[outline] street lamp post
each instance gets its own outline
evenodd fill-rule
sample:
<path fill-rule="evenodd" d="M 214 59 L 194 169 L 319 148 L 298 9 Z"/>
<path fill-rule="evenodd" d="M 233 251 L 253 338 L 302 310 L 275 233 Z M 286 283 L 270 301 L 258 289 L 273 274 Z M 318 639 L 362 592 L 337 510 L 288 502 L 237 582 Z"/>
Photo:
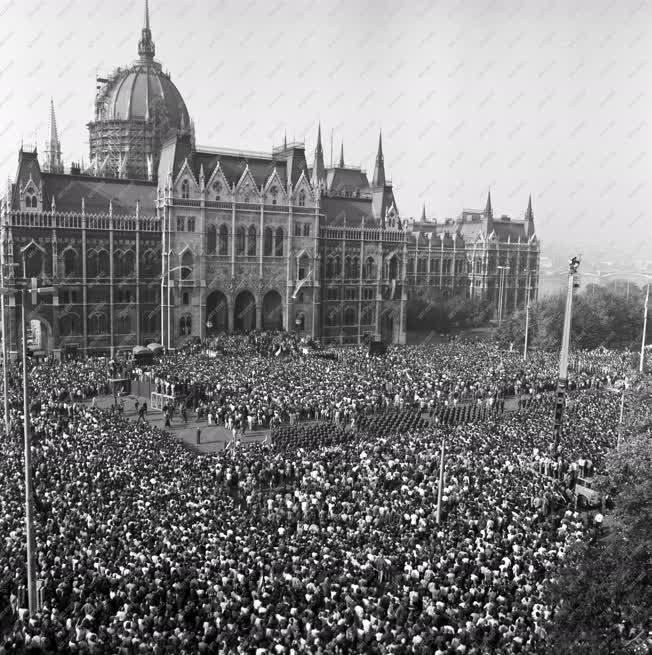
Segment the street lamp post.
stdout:
<path fill-rule="evenodd" d="M 184 265 L 180 265 L 170 269 L 169 266 L 169 253 L 163 255 L 168 261 L 168 271 L 161 276 L 161 304 L 162 308 L 161 315 L 161 325 L 162 331 L 161 338 L 162 344 L 166 350 L 166 354 L 171 347 L 171 281 L 170 274 L 178 270 L 185 269 L 192 271 L 192 267 Z M 164 335 L 164 328 L 166 321 L 165 313 L 166 306 L 163 302 L 166 276 L 167 277 L 167 335 Z M 167 339 L 167 344 L 165 343 Z"/>
<path fill-rule="evenodd" d="M 498 302 L 499 306 L 498 311 L 498 326 L 500 327 L 502 322 L 503 310 L 504 289 L 505 285 L 505 276 L 507 271 L 509 271 L 509 266 L 497 266 L 497 270 L 500 270 L 499 291 L 499 297 Z"/>
<path fill-rule="evenodd" d="M 28 293 L 31 293 L 32 305 L 36 303 L 38 294 L 54 294 L 54 287 L 37 287 L 37 278 L 31 278 L 31 284 L 29 288 L 25 286 L 14 288 L 0 287 L 0 293 L 2 297 L 19 293 L 21 297 L 21 329 L 23 380 L 23 409 L 24 447 L 25 507 L 26 543 L 27 559 L 27 583 L 29 611 L 32 617 L 38 609 L 38 601 L 36 588 L 35 565 L 36 546 L 35 541 L 33 512 L 33 492 L 31 446 L 31 435 L 28 368 L 27 363 L 27 315 Z"/>
<path fill-rule="evenodd" d="M 526 306 L 525 329 L 524 341 L 523 362 L 527 361 L 528 338 L 529 330 L 529 323 L 530 301 L 530 277 L 528 274 L 527 283 L 527 293 Z"/>
<path fill-rule="evenodd" d="M 580 261 L 578 257 L 572 257 L 569 263 L 567 296 L 566 303 L 560 356 L 559 375 L 556 397 L 554 435 L 554 454 L 557 458 L 559 448 L 559 444 L 562 431 L 563 416 L 568 379 L 568 363 L 572 309 L 573 293 L 575 285 L 575 276 L 580 265 Z"/>
<path fill-rule="evenodd" d="M 648 307 L 649 299 L 650 283 L 649 278 L 647 284 L 646 296 L 644 306 L 644 315 L 643 328 L 641 348 L 639 364 L 639 372 L 643 373 L 644 369 L 646 338 L 647 327 Z"/>
<path fill-rule="evenodd" d="M 440 524 L 441 516 L 441 507 L 442 501 L 444 480 L 445 460 L 445 440 L 442 436 L 440 459 L 440 469 L 438 485 L 438 491 L 436 511 L 436 522 L 438 526 Z"/>
<path fill-rule="evenodd" d="M 2 314 L 1 320 L 2 336 L 3 381 L 4 420 L 5 428 L 5 434 L 9 435 L 10 425 L 8 393 L 7 353 L 7 337 L 6 314 L 5 294 L 0 294 L 0 310 Z M 0 243 L 0 287 L 4 288 L 4 270 L 5 266 L 4 257 L 4 233 L 2 236 L 2 243 Z"/>

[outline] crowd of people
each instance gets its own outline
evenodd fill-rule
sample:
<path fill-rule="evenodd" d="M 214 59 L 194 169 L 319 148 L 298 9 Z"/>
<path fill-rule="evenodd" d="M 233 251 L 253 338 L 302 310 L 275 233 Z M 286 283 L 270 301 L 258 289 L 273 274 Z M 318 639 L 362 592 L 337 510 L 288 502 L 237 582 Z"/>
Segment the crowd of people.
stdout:
<path fill-rule="evenodd" d="M 410 408 L 436 412 L 467 403 L 493 405 L 508 396 L 537 398 L 556 389 L 558 375 L 558 358 L 548 353 L 533 352 L 525 363 L 519 353 L 502 351 L 485 343 L 461 343 L 394 348 L 384 357 L 371 357 L 366 346 L 331 349 L 336 359 L 314 357 L 311 349 L 294 338 L 263 334 L 243 336 L 224 336 L 213 348 L 220 347 L 219 356 L 206 357 L 206 349 L 198 345 L 160 361 L 148 370 L 139 369 L 136 374 L 140 379 L 149 379 L 160 394 L 183 395 L 205 421 L 251 428 L 272 426 L 303 420 L 325 420 L 354 423 L 365 415 Z M 576 354 L 570 389 L 607 386 L 624 375 L 630 365 L 631 353 L 596 352 Z"/>
<path fill-rule="evenodd" d="M 316 433 L 323 442 L 284 448 L 262 443 L 201 457 L 147 422 L 131 422 L 118 412 L 100 409 L 83 400 L 106 390 L 106 361 L 36 364 L 30 384 L 39 404 L 33 408 L 33 468 L 37 559 L 35 565 L 42 603 L 35 615 L 27 613 L 20 384 L 18 375 L 11 375 L 12 430 L 0 442 L 0 652 L 158 654 L 424 653 L 434 655 L 544 652 L 547 646 L 546 627 L 554 609 L 546 604 L 546 583 L 572 543 L 591 537 L 592 518 L 576 509 L 572 492 L 573 465 L 560 465 L 548 455 L 552 418 L 548 406 L 535 403 L 514 412 L 494 413 L 464 426 L 402 421 L 400 434 L 375 430 L 372 420 L 356 431 L 320 423 Z M 347 363 L 305 360 L 299 352 L 285 358 L 235 339 L 219 359 L 198 351 L 156 365 L 153 377 L 201 387 L 210 404 L 248 408 L 273 406 L 277 412 L 320 410 L 338 406 L 411 406 L 466 393 L 477 400 L 516 390 L 542 392 L 555 376 L 548 356 L 535 354 L 527 364 L 481 345 L 391 349 L 386 358 L 367 358 L 357 348 L 346 352 Z M 616 439 L 620 399 L 598 387 L 627 374 L 620 354 L 592 356 L 600 370 L 575 373 L 562 440 L 565 463 L 589 459 L 597 470 Z M 442 445 L 445 453 L 445 480 L 438 523 L 437 495 Z"/>

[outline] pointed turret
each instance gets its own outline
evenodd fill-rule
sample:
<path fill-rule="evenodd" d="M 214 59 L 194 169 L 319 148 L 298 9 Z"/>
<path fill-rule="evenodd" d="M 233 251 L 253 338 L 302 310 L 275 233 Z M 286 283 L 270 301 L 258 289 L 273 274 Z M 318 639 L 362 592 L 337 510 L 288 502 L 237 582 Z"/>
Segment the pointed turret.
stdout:
<path fill-rule="evenodd" d="M 534 221 L 532 206 L 531 195 L 529 196 L 528 205 L 524 220 L 524 226 L 526 238 L 529 239 L 535 234 Z"/>
<path fill-rule="evenodd" d="M 343 141 L 341 144 L 340 158 L 338 166 L 340 168 L 344 168 L 344 164 L 343 147 Z"/>
<path fill-rule="evenodd" d="M 283 147 L 284 150 L 287 150 L 287 137 L 286 132 L 284 132 L 284 136 Z"/>
<path fill-rule="evenodd" d="M 379 140 L 374 173 L 372 184 L 373 187 L 384 187 L 386 183 L 383 154 L 382 149 L 382 133 L 379 133 Z"/>
<path fill-rule="evenodd" d="M 422 222 L 426 222 L 426 211 L 425 204 L 424 202 L 422 209 L 421 220 Z"/>
<path fill-rule="evenodd" d="M 317 144 L 315 149 L 314 162 L 312 174 L 313 183 L 316 187 L 325 184 L 325 170 L 323 152 L 321 138 L 321 129 L 319 123 L 318 130 Z"/>
<path fill-rule="evenodd" d="M 494 231 L 493 222 L 493 212 L 492 208 L 490 190 L 488 194 L 486 206 L 484 212 L 484 219 L 486 222 L 486 234 L 489 235 Z"/>
<path fill-rule="evenodd" d="M 44 170 L 53 173 L 63 173 L 63 165 L 61 157 L 61 149 L 57 129 L 55 113 L 53 99 L 51 98 L 49 122 L 49 127 L 48 140 L 45 149 L 45 155 Z"/>
<path fill-rule="evenodd" d="M 150 28 L 149 15 L 148 0 L 145 0 L 145 4 L 144 25 L 141 32 L 141 38 L 138 45 L 138 53 L 141 59 L 152 60 L 155 54 L 155 47 Z"/>
<path fill-rule="evenodd" d="M 489 190 L 488 194 L 486 206 L 484 212 L 485 217 L 488 218 L 493 218 L 493 213 L 492 208 L 490 191 Z"/>

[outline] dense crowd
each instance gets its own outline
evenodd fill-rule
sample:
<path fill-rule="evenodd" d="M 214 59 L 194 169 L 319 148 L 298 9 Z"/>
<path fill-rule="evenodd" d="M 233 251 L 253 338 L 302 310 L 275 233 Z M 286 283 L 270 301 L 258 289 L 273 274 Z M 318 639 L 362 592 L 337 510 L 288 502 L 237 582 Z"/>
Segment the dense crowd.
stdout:
<path fill-rule="evenodd" d="M 252 428 L 305 420 L 322 420 L 354 422 L 364 415 L 409 408 L 432 412 L 466 403 L 484 402 L 489 406 L 506 396 L 536 396 L 555 391 L 558 375 L 558 358 L 547 353 L 533 352 L 525 363 L 519 353 L 502 351 L 483 343 L 448 344 L 391 348 L 386 357 L 370 357 L 365 346 L 331 349 L 337 360 L 314 357 L 311 349 L 294 338 L 263 334 L 221 337 L 219 356 L 207 357 L 204 348 L 198 346 L 165 359 L 148 369 L 138 369 L 136 375 L 141 379 L 151 380 L 156 390 L 169 395 L 182 393 L 206 421 Z M 570 389 L 610 385 L 629 368 L 631 353 L 594 352 L 575 355 Z"/>
<path fill-rule="evenodd" d="M 333 425 L 340 437 L 307 450 L 261 444 L 199 457 L 161 430 L 79 401 L 102 390 L 105 362 L 38 364 L 32 372 L 32 390 L 41 400 L 33 413 L 37 562 L 43 605 L 35 616 L 26 614 L 22 452 L 19 392 L 12 387 L 12 410 L 15 429 L 0 442 L 0 652 L 153 653 L 384 653 L 543 653 L 552 608 L 545 605 L 545 584 L 571 543 L 589 537 L 593 526 L 588 515 L 576 511 L 570 489 L 572 467 L 564 465 L 554 477 L 540 473 L 547 454 L 552 418 L 547 407 L 537 406 L 461 426 L 408 424 L 403 435 L 376 434 L 371 423 L 358 433 Z M 507 356 L 483 372 L 482 363 L 442 349 L 396 349 L 385 359 L 368 359 L 355 350 L 348 361 L 349 379 L 340 369 L 314 370 L 301 357 L 251 356 L 249 372 L 233 367 L 244 354 L 226 349 L 229 366 L 199 353 L 157 366 L 157 374 L 228 389 L 228 398 L 245 404 L 263 393 L 263 379 L 288 407 L 350 397 L 359 385 L 363 398 L 402 396 L 413 404 L 415 389 L 428 404 L 438 391 L 475 390 L 482 396 L 499 388 L 544 386 L 551 366 L 520 365 Z M 605 355 L 609 370 L 589 374 L 570 397 L 562 446 L 568 462 L 589 458 L 597 469 L 616 438 L 619 397 L 591 386 L 598 379 L 622 374 L 619 355 Z M 435 520 L 441 444 L 445 444 L 446 473 L 440 525 Z M 302 398 L 318 380 L 321 384 L 311 401 Z M 286 384 L 275 368 L 298 375 Z M 480 355 L 486 347 L 469 345 L 466 355 Z M 390 392 L 381 386 L 384 379 L 396 387 Z"/>

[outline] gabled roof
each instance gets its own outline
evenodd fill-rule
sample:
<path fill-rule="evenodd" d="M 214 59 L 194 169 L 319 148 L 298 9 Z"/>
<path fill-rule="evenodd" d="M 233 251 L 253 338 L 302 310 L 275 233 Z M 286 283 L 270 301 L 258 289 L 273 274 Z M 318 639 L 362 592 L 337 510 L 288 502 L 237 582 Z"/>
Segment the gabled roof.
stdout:
<path fill-rule="evenodd" d="M 494 219 L 493 224 L 495 234 L 498 241 L 505 242 L 509 239 L 512 242 L 517 242 L 520 237 L 521 242 L 526 242 L 527 239 L 524 222 L 522 221 L 503 221 L 499 219 Z"/>
<path fill-rule="evenodd" d="M 369 189 L 369 183 L 366 174 L 359 169 L 337 167 L 326 169 L 326 189 L 330 192 L 340 194 L 347 192 L 354 193 L 356 190 L 365 191 Z"/>
<path fill-rule="evenodd" d="M 25 188 L 31 178 L 39 193 L 42 179 L 42 175 L 36 151 L 30 152 L 24 151 L 20 148 L 17 171 L 14 183 L 12 189 L 11 207 L 15 209 L 20 208 L 20 199 L 19 195 Z"/>
<path fill-rule="evenodd" d="M 135 214 L 137 201 L 140 203 L 140 213 L 146 215 L 155 215 L 156 183 L 147 181 L 106 178 L 64 174 L 43 173 L 44 189 L 44 207 L 49 209 L 53 195 L 57 211 L 81 212 L 81 199 L 84 198 L 85 209 L 86 213 L 105 213 L 109 211 L 109 202 L 112 201 L 113 214 Z"/>
<path fill-rule="evenodd" d="M 321 208 L 326 216 L 326 225 L 343 225 L 345 221 L 347 226 L 356 227 L 361 226 L 364 217 L 365 227 L 380 227 L 381 223 L 374 218 L 371 199 L 365 198 L 346 198 L 340 197 L 322 196 L 321 203 Z"/>
<path fill-rule="evenodd" d="M 237 185 L 248 165 L 250 171 L 258 190 L 267 183 L 275 167 L 285 190 L 289 179 L 295 185 L 304 171 L 309 178 L 304 148 L 295 146 L 266 155 L 262 153 L 252 153 L 215 149 L 214 151 L 201 148 L 193 150 L 188 136 L 181 136 L 169 140 L 163 147 L 159 169 L 159 180 L 162 172 L 166 177 L 170 164 L 173 164 L 173 174 L 175 178 L 186 158 L 196 178 L 199 179 L 200 170 L 203 165 L 205 180 L 209 180 L 217 166 L 218 162 L 229 185 Z"/>

